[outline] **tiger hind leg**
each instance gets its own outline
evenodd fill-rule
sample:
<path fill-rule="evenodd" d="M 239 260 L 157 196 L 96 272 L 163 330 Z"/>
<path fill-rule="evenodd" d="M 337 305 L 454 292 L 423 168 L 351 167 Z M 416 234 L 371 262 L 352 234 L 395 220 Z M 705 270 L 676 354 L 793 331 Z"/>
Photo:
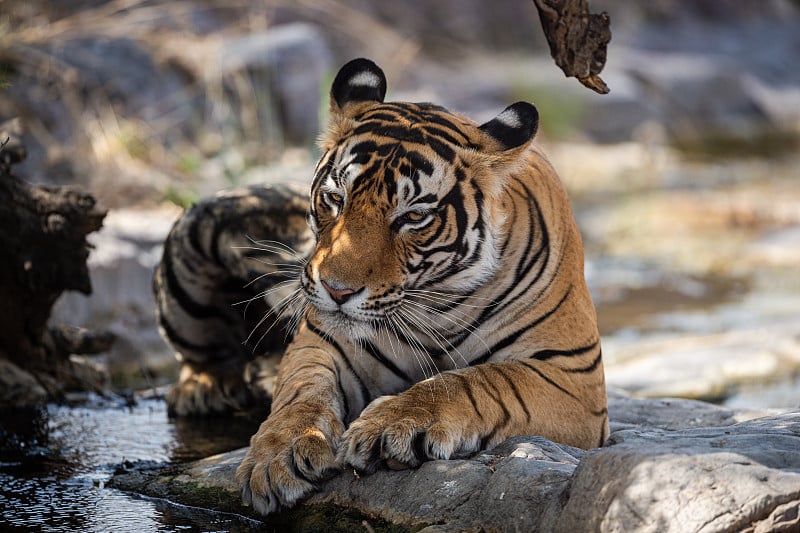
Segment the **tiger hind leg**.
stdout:
<path fill-rule="evenodd" d="M 177 221 L 166 239 L 162 258 L 154 274 L 153 284 L 159 329 L 163 337 L 174 350 L 181 365 L 179 380 L 167 396 L 169 412 L 175 416 L 201 415 L 248 409 L 257 405 L 265 406 L 271 397 L 276 363 L 292 335 L 292 318 L 299 313 L 298 273 L 314 241 L 306 221 L 308 204 L 306 194 L 287 186 L 245 188 L 225 192 L 192 206 Z"/>

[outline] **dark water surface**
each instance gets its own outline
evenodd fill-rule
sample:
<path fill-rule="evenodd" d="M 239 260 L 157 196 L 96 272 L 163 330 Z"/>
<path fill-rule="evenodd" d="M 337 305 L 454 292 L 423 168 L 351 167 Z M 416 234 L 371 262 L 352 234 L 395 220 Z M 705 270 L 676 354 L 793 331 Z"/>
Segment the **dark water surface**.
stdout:
<path fill-rule="evenodd" d="M 40 409 L 0 410 L 0 531 L 86 532 L 209 531 L 249 531 L 261 524 L 240 516 L 211 512 L 129 494 L 105 486 L 117 466 L 126 462 L 147 461 L 169 463 L 184 462 L 244 446 L 257 427 L 255 421 L 230 417 L 225 419 L 173 420 L 168 418 L 164 400 L 152 398 L 129 402 L 123 398 L 83 397 L 63 405 L 49 405 Z"/>

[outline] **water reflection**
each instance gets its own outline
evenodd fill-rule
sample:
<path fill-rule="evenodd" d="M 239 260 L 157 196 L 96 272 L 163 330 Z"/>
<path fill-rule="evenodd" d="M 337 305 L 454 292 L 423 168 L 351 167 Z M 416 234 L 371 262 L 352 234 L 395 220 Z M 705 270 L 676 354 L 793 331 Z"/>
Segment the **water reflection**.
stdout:
<path fill-rule="evenodd" d="M 53 405 L 37 410 L 0 410 L 0 507 L 3 511 L 0 527 L 1 531 L 176 531 L 190 529 L 210 531 L 250 531 L 254 523 L 245 518 L 178 506 L 167 502 L 143 498 L 105 487 L 116 465 L 126 461 L 183 462 L 243 446 L 255 430 L 256 422 L 245 418 L 235 418 L 173 421 L 168 419 L 163 401 L 153 398 L 138 401 L 132 406 L 122 399 L 107 399 L 89 396 L 71 405 Z"/>

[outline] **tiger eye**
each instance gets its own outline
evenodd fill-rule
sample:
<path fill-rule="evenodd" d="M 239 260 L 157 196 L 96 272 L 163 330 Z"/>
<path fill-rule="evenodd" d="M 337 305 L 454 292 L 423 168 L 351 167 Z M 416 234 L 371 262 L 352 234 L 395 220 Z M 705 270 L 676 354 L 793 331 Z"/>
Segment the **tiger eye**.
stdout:
<path fill-rule="evenodd" d="M 407 219 L 413 222 L 417 222 L 420 221 L 425 218 L 426 214 L 424 213 L 419 212 L 415 211 L 411 211 L 406 214 Z"/>
<path fill-rule="evenodd" d="M 343 196 L 340 194 L 333 192 L 329 192 L 328 195 L 329 199 L 335 203 L 341 203 L 343 200 Z"/>

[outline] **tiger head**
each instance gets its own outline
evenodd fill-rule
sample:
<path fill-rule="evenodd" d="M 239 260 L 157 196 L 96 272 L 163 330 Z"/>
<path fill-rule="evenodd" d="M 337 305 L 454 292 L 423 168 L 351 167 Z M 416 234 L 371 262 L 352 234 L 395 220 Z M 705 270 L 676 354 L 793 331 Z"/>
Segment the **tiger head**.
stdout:
<path fill-rule="evenodd" d="M 469 295 L 497 274 L 501 252 L 498 247 L 504 231 L 503 191 L 508 177 L 521 168 L 522 153 L 529 147 L 538 127 L 538 112 L 532 104 L 519 101 L 482 126 L 438 106 L 426 103 L 384 102 L 387 81 L 381 69 L 368 59 L 356 59 L 343 66 L 330 89 L 330 127 L 319 143 L 323 152 L 312 182 L 309 222 L 318 242 L 301 276 L 301 286 L 321 326 L 330 334 L 342 333 L 351 338 L 368 338 L 415 294 L 428 294 L 430 303 L 445 295 Z"/>

